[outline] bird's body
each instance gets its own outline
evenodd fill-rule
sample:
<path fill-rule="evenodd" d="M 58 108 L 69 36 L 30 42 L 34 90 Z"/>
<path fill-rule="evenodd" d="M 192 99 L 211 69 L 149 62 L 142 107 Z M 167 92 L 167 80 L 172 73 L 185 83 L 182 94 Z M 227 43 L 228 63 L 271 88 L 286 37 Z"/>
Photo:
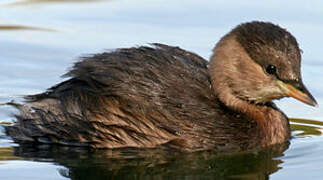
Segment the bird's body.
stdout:
<path fill-rule="evenodd" d="M 240 51 L 245 53 L 244 46 L 242 46 L 230 36 L 224 38 L 218 44 L 210 64 L 200 56 L 182 49 L 161 44 L 155 44 L 150 47 L 144 46 L 136 48 L 121 49 L 92 56 L 77 62 L 67 75 L 70 79 L 54 86 L 44 93 L 27 97 L 27 103 L 23 105 L 13 104 L 20 109 L 20 114 L 16 116 L 18 120 L 14 126 L 7 128 L 7 132 L 17 142 L 28 142 L 55 143 L 69 145 L 83 145 L 98 148 L 121 148 L 125 147 L 152 148 L 164 147 L 190 151 L 213 149 L 225 150 L 230 149 L 240 150 L 268 146 L 289 140 L 290 134 L 288 119 L 271 101 L 271 99 L 284 97 L 276 94 L 272 97 L 266 94 L 265 98 L 259 98 L 261 94 L 252 95 L 250 90 L 246 89 L 246 93 L 235 92 L 237 84 L 231 83 L 228 72 L 234 73 L 230 77 L 234 78 L 237 70 L 233 68 L 226 70 L 232 61 L 228 61 L 228 56 L 243 57 L 242 55 L 226 54 L 227 48 L 226 41 L 230 46 L 231 52 Z M 252 67 L 253 60 L 244 64 L 240 63 L 240 67 Z M 244 81 L 240 81 L 241 85 L 244 86 Z"/>

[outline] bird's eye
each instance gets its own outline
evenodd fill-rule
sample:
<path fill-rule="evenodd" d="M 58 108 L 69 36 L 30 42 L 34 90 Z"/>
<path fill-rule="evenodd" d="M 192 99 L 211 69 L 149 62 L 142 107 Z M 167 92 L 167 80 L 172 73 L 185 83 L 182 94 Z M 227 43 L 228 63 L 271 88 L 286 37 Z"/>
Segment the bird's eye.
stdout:
<path fill-rule="evenodd" d="M 266 69 L 266 72 L 269 74 L 273 75 L 277 73 L 277 71 L 276 66 L 272 65 L 268 65 Z"/>

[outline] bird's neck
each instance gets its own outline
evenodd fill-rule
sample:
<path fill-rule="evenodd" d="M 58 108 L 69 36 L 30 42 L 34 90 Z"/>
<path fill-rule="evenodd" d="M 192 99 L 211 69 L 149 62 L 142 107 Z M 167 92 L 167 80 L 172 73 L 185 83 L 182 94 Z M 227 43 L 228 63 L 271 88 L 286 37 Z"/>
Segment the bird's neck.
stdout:
<path fill-rule="evenodd" d="M 275 144 L 279 144 L 287 141 L 290 137 L 290 127 L 289 122 L 287 116 L 276 107 L 274 103 L 270 102 L 265 105 L 260 105 L 250 104 L 247 102 L 227 94 L 227 95 L 218 94 L 221 101 L 229 108 L 233 110 L 238 113 L 242 114 L 246 118 L 243 118 L 251 122 L 255 122 L 258 130 L 257 136 L 261 137 L 261 146 L 267 146 Z"/>
<path fill-rule="evenodd" d="M 245 117 L 244 119 L 250 121 L 245 123 L 251 123 L 255 122 L 257 129 L 257 136 L 261 137 L 261 146 L 267 146 L 279 143 L 282 143 L 289 139 L 290 135 L 290 128 L 288 119 L 285 114 L 276 107 L 274 103 L 270 102 L 265 105 L 260 105 L 250 104 L 245 101 L 240 99 L 229 93 L 217 93 L 220 100 L 226 106 L 235 112 L 240 114 Z"/>

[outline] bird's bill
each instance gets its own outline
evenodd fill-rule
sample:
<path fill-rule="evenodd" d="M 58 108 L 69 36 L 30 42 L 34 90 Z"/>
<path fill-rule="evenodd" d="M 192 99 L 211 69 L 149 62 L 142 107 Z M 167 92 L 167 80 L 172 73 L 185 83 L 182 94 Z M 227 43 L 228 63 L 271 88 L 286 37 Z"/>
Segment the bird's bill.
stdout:
<path fill-rule="evenodd" d="M 316 101 L 309 91 L 307 90 L 305 86 L 301 81 L 296 83 L 293 83 L 293 85 L 289 83 L 286 83 L 282 81 L 279 80 L 277 81 L 279 85 L 284 92 L 286 96 L 292 97 L 304 103 L 312 106 L 317 107 L 318 105 Z"/>

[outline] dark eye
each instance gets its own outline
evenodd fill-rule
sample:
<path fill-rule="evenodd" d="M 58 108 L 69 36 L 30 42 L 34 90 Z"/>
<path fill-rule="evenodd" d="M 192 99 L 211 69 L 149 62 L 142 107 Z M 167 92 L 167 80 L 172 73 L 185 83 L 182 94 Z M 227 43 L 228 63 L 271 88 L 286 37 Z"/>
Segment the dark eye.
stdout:
<path fill-rule="evenodd" d="M 269 74 L 273 75 L 277 73 L 277 71 L 276 66 L 272 65 L 268 65 L 266 69 L 266 72 Z"/>

